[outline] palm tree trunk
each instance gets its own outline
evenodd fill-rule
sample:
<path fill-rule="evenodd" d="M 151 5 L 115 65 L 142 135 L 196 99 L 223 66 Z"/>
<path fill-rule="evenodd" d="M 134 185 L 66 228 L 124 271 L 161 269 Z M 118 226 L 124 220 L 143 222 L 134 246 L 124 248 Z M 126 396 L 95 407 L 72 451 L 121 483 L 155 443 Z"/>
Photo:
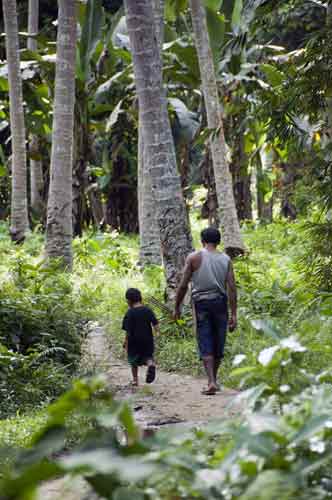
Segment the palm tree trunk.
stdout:
<path fill-rule="evenodd" d="M 138 161 L 138 206 L 139 224 L 140 246 L 140 262 L 143 264 L 150 264 L 161 265 L 161 255 L 160 232 L 157 217 L 156 204 L 153 196 L 151 178 L 147 172 L 148 162 L 146 152 L 146 148 L 144 148 L 144 144 L 142 126 L 142 120 L 139 118 Z"/>
<path fill-rule="evenodd" d="M 12 138 L 12 183 L 11 206 L 11 222 L 10 233 L 13 241 L 22 242 L 28 229 L 27 187 L 26 154 L 26 145 L 22 86 L 20 66 L 17 11 L 16 0 L 3 0 L 3 11 L 5 24 L 6 38 L 6 47 L 8 67 L 9 85 L 10 109 L 11 134 Z"/>
<path fill-rule="evenodd" d="M 207 25 L 206 12 L 202 0 L 190 0 L 192 21 L 195 40 L 198 56 L 207 116 L 208 127 L 216 132 L 214 138 L 211 138 L 211 147 L 218 202 L 220 213 L 221 225 L 225 250 L 232 256 L 244 253 L 245 249 L 242 239 L 236 209 L 233 192 L 232 179 L 228 164 L 221 108 L 218 93 L 214 64 L 210 44 Z"/>
<path fill-rule="evenodd" d="M 153 194 L 155 198 L 160 235 L 163 260 L 165 268 L 169 297 L 173 299 L 175 290 L 179 282 L 183 265 L 186 257 L 192 248 L 190 229 L 182 193 L 180 180 L 177 169 L 175 150 L 167 110 L 167 103 L 162 81 L 162 67 L 159 49 L 154 28 L 153 10 L 151 0 L 125 0 L 127 23 L 133 57 L 136 88 L 139 100 L 141 124 L 143 133 L 144 146 L 148 160 L 148 168 L 147 172 L 151 178 Z"/>
<path fill-rule="evenodd" d="M 327 119 L 329 130 L 330 140 L 332 140 L 332 100 L 331 96 L 326 98 L 327 110 Z M 327 4 L 326 25 L 329 32 L 330 34 L 332 30 L 332 0 L 329 0 Z"/>
<path fill-rule="evenodd" d="M 156 215 L 156 204 L 153 195 L 151 182 L 151 178 L 146 170 L 148 160 L 144 146 L 142 126 L 142 120 L 139 118 L 138 162 L 138 188 L 139 222 L 140 246 L 140 260 L 142 264 L 150 264 L 161 265 L 161 257 L 160 236 L 159 227 Z M 164 35 L 164 12 L 165 4 L 164 0 L 152 0 L 153 7 L 154 21 L 156 32 L 156 36 L 159 47 L 161 58 Z"/>
<path fill-rule="evenodd" d="M 43 193 L 44 189 L 44 183 L 42 165 L 40 158 L 39 145 L 39 138 L 33 135 L 30 139 L 30 183 L 31 207 L 33 214 L 39 219 L 42 217 L 44 209 Z M 28 31 L 29 35 L 36 35 L 39 30 L 39 0 L 29 0 Z M 28 49 L 36 53 L 38 49 L 37 39 L 29 37 L 28 40 Z"/>
<path fill-rule="evenodd" d="M 49 258 L 61 258 L 65 266 L 70 269 L 72 265 L 72 169 L 75 92 L 75 63 L 77 30 L 76 23 L 76 0 L 58 0 L 59 7 L 55 91 L 54 111 L 49 195 L 48 204 L 46 236 L 46 253 Z"/>

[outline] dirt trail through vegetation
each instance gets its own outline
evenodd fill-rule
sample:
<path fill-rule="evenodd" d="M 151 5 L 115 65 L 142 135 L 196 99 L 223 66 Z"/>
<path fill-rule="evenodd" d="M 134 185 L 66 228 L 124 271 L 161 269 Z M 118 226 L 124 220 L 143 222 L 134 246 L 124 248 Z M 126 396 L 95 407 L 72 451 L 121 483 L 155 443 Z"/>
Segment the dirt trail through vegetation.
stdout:
<path fill-rule="evenodd" d="M 145 384 L 145 369 L 141 369 L 141 387 L 133 388 L 127 385 L 130 378 L 130 368 L 124 363 L 112 359 L 108 374 L 111 386 L 115 388 L 117 398 L 128 399 L 133 409 L 137 421 L 142 428 L 153 427 L 181 422 L 194 425 L 237 412 L 238 410 L 230 404 L 238 392 L 223 388 L 214 396 L 205 396 L 200 393 L 206 383 L 205 379 L 197 378 L 191 376 L 173 373 L 169 373 L 157 370 L 156 380 L 152 385 Z"/>
<path fill-rule="evenodd" d="M 145 368 L 141 369 L 140 377 L 141 385 L 137 388 L 130 387 L 130 367 L 124 362 L 120 361 L 113 356 L 109 348 L 108 340 L 103 328 L 93 323 L 84 348 L 82 363 L 91 371 L 105 374 L 117 399 L 124 399 L 128 401 L 135 415 L 136 420 L 142 431 L 173 425 L 196 426 L 227 415 L 237 414 L 240 410 L 239 403 L 233 404 L 237 391 L 222 388 L 220 392 L 213 396 L 203 396 L 201 391 L 205 384 L 205 379 L 157 370 L 156 381 L 152 384 L 145 384 Z M 66 480 L 56 481 L 47 484 L 40 489 L 39 500 L 56 500 L 60 499 L 81 500 L 96 498 L 84 482 L 77 479 L 75 485 L 67 478 Z"/>

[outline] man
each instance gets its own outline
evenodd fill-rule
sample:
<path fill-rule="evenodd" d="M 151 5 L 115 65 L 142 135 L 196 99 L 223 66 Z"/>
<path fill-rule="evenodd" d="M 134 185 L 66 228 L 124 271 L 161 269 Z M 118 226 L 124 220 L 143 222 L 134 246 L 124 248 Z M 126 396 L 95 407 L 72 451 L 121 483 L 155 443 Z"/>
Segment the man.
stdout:
<path fill-rule="evenodd" d="M 197 338 L 200 356 L 203 361 L 208 380 L 208 388 L 202 392 L 206 395 L 213 395 L 218 391 L 217 375 L 224 353 L 224 349 L 226 338 L 227 326 L 231 332 L 237 327 L 237 297 L 236 286 L 233 268 L 230 258 L 224 253 L 218 251 L 216 247 L 220 244 L 221 238 L 220 232 L 216 229 L 211 227 L 202 231 L 201 238 L 203 250 L 192 253 L 187 257 L 182 279 L 176 294 L 175 311 L 175 318 L 180 318 L 181 305 L 188 289 L 189 282 L 192 281 L 192 297 L 196 318 Z M 231 313 L 228 321 L 228 299 Z"/>

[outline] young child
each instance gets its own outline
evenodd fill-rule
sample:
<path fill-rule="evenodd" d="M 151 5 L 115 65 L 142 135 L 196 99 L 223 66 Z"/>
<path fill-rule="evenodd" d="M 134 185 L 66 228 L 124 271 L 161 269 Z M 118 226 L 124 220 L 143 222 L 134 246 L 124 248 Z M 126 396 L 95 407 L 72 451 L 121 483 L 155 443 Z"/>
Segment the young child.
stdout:
<path fill-rule="evenodd" d="M 141 292 L 137 289 L 129 288 L 125 295 L 129 308 L 124 318 L 122 327 L 126 332 L 126 339 L 123 346 L 127 351 L 128 361 L 131 366 L 134 386 L 138 386 L 138 366 L 147 365 L 146 382 L 151 383 L 155 380 L 156 372 L 155 364 L 153 359 L 154 351 L 154 345 L 153 330 L 158 333 L 159 329 L 158 321 L 151 309 L 143 305 Z"/>

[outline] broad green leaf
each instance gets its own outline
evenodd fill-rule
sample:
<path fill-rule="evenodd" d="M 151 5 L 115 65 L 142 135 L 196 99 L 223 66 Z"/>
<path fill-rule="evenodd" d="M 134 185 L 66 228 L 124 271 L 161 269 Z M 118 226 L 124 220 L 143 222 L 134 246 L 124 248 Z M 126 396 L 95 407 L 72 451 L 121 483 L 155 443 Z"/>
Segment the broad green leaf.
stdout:
<path fill-rule="evenodd" d="M 193 140 L 198 129 L 199 125 L 196 114 L 190 111 L 187 107 L 184 102 L 177 98 L 169 98 L 168 100 L 177 115 L 179 128 L 178 135 L 181 142 L 189 143 Z"/>
<path fill-rule="evenodd" d="M 133 442 L 137 441 L 139 438 L 139 430 L 136 424 L 132 413 L 128 405 L 124 404 L 120 412 L 119 417 L 119 421 L 121 422 L 125 429 L 127 433 L 129 439 Z"/>
<path fill-rule="evenodd" d="M 254 372 L 256 369 L 255 367 L 251 366 L 247 366 L 239 368 L 238 368 L 231 371 L 230 376 L 233 377 L 238 376 L 242 376 L 242 375 Z"/>
<path fill-rule="evenodd" d="M 260 67 L 261 71 L 264 73 L 267 78 L 269 84 L 274 88 L 280 86 L 285 81 L 286 77 L 285 77 L 284 73 L 279 70 L 274 66 L 270 64 L 261 64 Z"/>
<path fill-rule="evenodd" d="M 133 488 L 120 487 L 115 490 L 112 497 L 112 500 L 143 500 L 146 498 L 143 492 L 137 489 L 137 490 Z"/>
<path fill-rule="evenodd" d="M 253 328 L 259 331 L 261 331 L 268 336 L 271 337 L 276 340 L 280 340 L 280 336 L 273 323 L 268 320 L 254 319 L 250 321 Z"/>
<path fill-rule="evenodd" d="M 244 494 L 239 497 L 240 500 L 270 500 L 275 498 L 279 498 L 285 500 L 292 500 L 297 490 L 300 485 L 297 485 L 295 478 L 296 476 L 276 470 L 267 470 L 260 473 L 254 481 L 249 486 Z"/>
<path fill-rule="evenodd" d="M 7 92 L 9 91 L 9 86 L 8 79 L 4 77 L 0 77 L 0 91 Z"/>
<path fill-rule="evenodd" d="M 167 20 L 171 22 L 175 22 L 180 14 L 184 12 L 187 7 L 188 3 L 188 0 L 166 0 L 165 11 L 165 16 Z"/>
<path fill-rule="evenodd" d="M 100 35 L 104 20 L 104 13 L 101 0 L 88 0 L 85 21 L 82 29 L 82 33 L 80 43 L 80 53 L 82 74 L 86 80 L 88 75 L 90 62 L 100 40 Z"/>
<path fill-rule="evenodd" d="M 118 119 L 120 114 L 124 112 L 123 108 L 122 110 L 121 108 L 123 101 L 122 99 L 116 106 L 110 116 L 107 122 L 106 127 L 106 132 L 109 132 L 111 129 L 116 123 Z"/>
<path fill-rule="evenodd" d="M 303 441 L 308 439 L 320 431 L 324 429 L 326 422 L 331 420 L 331 415 L 319 415 L 313 417 L 307 421 L 303 427 L 296 433 L 292 440 L 292 443 L 297 444 L 301 443 Z"/>
<path fill-rule="evenodd" d="M 241 22 L 241 18 L 243 7 L 243 0 L 235 0 L 232 16 L 232 27 L 235 32 L 238 32 L 238 28 L 240 27 Z"/>
<path fill-rule="evenodd" d="M 61 477 L 62 473 L 62 469 L 56 464 L 45 460 L 45 461 L 34 463 L 27 467 L 22 469 L 20 473 L 16 473 L 15 476 L 7 478 L 6 477 L 0 480 L 0 489 L 2 498 L 13 499 L 30 499 L 34 498 L 33 494 L 36 488 L 41 482 Z"/>
<path fill-rule="evenodd" d="M 230 22 L 231 20 L 234 7 L 234 0 L 222 0 L 221 3 L 220 10 L 224 15 L 226 19 L 227 22 Z"/>
<path fill-rule="evenodd" d="M 194 88 L 200 84 L 200 73 L 198 59 L 196 50 L 194 46 L 182 40 L 176 40 L 175 42 L 171 42 L 163 47 L 166 49 L 172 54 L 176 56 L 182 73 L 187 72 L 182 76 L 187 76 L 188 80 L 188 84 Z"/>
<path fill-rule="evenodd" d="M 119 82 L 125 81 L 128 77 L 132 69 L 131 64 L 128 68 L 127 66 L 126 69 L 115 74 L 108 80 L 98 87 L 95 93 L 94 99 L 97 104 L 109 104 L 109 94 L 112 87 L 114 83 Z"/>
<path fill-rule="evenodd" d="M 139 457 L 122 457 L 109 447 L 99 448 L 73 453 L 59 460 L 59 465 L 69 472 L 85 472 L 105 475 L 108 474 L 114 474 L 119 477 L 122 481 L 139 481 L 148 478 L 151 473 L 157 469 L 156 465 L 149 464 L 138 460 Z"/>
<path fill-rule="evenodd" d="M 207 21 L 210 43 L 215 65 L 216 66 L 220 59 L 220 52 L 224 41 L 225 29 L 225 19 L 223 15 L 218 13 L 210 8 L 207 8 L 206 11 L 207 17 Z"/>
<path fill-rule="evenodd" d="M 218 12 L 219 11 L 222 4 L 222 0 L 204 0 L 204 5 L 205 3 L 206 8 L 208 8 L 216 12 Z"/>

